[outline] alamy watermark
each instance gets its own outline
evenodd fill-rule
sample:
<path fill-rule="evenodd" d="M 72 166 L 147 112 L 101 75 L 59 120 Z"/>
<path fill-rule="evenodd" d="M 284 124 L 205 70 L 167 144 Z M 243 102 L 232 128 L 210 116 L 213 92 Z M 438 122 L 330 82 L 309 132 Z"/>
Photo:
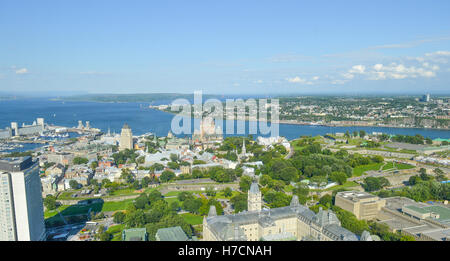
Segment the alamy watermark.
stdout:
<path fill-rule="evenodd" d="M 188 135 L 192 134 L 192 116 L 194 119 L 194 130 L 200 130 L 201 126 L 208 125 L 214 121 L 215 128 L 210 129 L 206 128 L 209 134 L 225 134 L 229 135 L 240 134 L 246 134 L 246 122 L 248 122 L 248 134 L 256 135 L 254 134 L 268 135 L 274 137 L 279 136 L 279 103 L 278 99 L 270 99 L 270 103 L 265 99 L 260 99 L 256 100 L 252 98 L 246 100 L 240 99 L 226 99 L 224 108 L 224 103 L 217 99 L 208 99 L 203 104 L 203 96 L 201 90 L 194 92 L 194 102 L 193 106 L 187 99 L 177 99 L 172 102 L 170 106 L 171 112 L 177 112 L 171 123 L 171 132 L 177 135 L 184 134 Z M 224 131 L 224 121 L 227 125 Z"/>

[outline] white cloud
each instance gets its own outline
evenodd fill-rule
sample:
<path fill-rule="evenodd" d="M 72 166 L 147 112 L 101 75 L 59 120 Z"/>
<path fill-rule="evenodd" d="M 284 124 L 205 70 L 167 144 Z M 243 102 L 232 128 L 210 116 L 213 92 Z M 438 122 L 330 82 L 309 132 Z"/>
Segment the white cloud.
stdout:
<path fill-rule="evenodd" d="M 450 56 L 450 51 L 435 51 L 437 52 L 429 53 L 427 53 L 424 55 L 429 57 L 432 56 Z"/>
<path fill-rule="evenodd" d="M 350 73 L 343 73 L 342 76 L 346 79 L 353 79 L 354 78 L 354 74 Z"/>
<path fill-rule="evenodd" d="M 448 62 L 450 58 L 450 51 L 437 51 L 435 52 L 427 53 L 422 57 L 418 57 L 412 58 L 420 62 L 429 61 L 436 63 L 440 63 L 444 64 L 448 63 Z"/>
<path fill-rule="evenodd" d="M 363 65 L 356 65 L 352 67 L 353 68 L 349 70 L 349 73 L 353 73 L 364 74 L 365 70 L 365 66 Z"/>
<path fill-rule="evenodd" d="M 260 84 L 264 82 L 262 80 L 258 80 L 254 82 Z"/>
<path fill-rule="evenodd" d="M 389 65 L 377 64 L 373 66 L 373 71 L 367 71 L 368 79 L 371 80 L 397 79 L 413 78 L 422 77 L 428 78 L 435 77 L 436 75 L 435 71 L 439 70 L 439 66 L 431 65 L 427 63 L 422 64 L 423 67 L 418 67 L 412 66 L 408 67 L 403 64 L 393 63 Z"/>
<path fill-rule="evenodd" d="M 306 82 L 306 79 L 303 79 L 297 76 L 293 78 L 287 78 L 286 80 L 292 83 L 302 83 Z"/>
<path fill-rule="evenodd" d="M 28 69 L 26 68 L 23 68 L 15 70 L 15 73 L 18 74 L 27 74 L 28 73 Z"/>
<path fill-rule="evenodd" d="M 287 78 L 286 80 L 291 83 L 297 83 L 309 85 L 311 85 L 314 83 L 311 81 L 315 81 L 319 79 L 319 77 L 317 76 L 313 77 L 312 80 L 308 80 L 304 78 L 301 78 L 297 76 L 293 78 Z"/>
<path fill-rule="evenodd" d="M 381 64 L 375 64 L 373 67 L 374 70 L 377 71 L 381 71 L 383 69 L 383 65 Z"/>

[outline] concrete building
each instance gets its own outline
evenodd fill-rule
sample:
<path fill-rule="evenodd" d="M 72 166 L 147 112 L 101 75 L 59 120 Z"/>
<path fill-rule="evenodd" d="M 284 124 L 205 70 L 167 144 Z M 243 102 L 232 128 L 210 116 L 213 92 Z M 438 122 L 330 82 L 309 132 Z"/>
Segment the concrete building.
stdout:
<path fill-rule="evenodd" d="M 67 166 L 72 164 L 75 157 L 75 155 L 71 153 L 63 152 L 58 152 L 54 153 L 51 153 L 47 154 L 47 161 L 53 163 L 59 164 Z"/>
<path fill-rule="evenodd" d="M 8 128 L 7 128 L 3 130 L 0 130 L 0 139 L 7 139 L 12 137 L 12 129 Z"/>
<path fill-rule="evenodd" d="M 437 205 L 438 206 L 419 206 L 415 204 L 410 205 L 406 205 L 402 207 L 402 212 L 410 216 L 419 220 L 423 220 L 425 219 L 429 220 L 433 220 L 440 223 L 445 226 L 450 227 L 450 210 L 449 208 Z"/>
<path fill-rule="evenodd" d="M 12 135 L 15 136 L 20 136 L 33 135 L 42 133 L 45 129 L 45 127 L 44 118 L 38 118 L 34 121 L 32 125 L 27 125 L 23 124 L 20 128 L 17 122 L 11 122 Z"/>
<path fill-rule="evenodd" d="M 43 207 L 43 202 L 41 193 L 41 181 L 39 177 L 39 166 L 37 162 L 32 161 L 31 156 L 16 158 L 6 158 L 0 160 L 0 241 L 37 241 L 45 239 L 45 229 Z"/>
<path fill-rule="evenodd" d="M 245 211 L 235 214 L 218 216 L 213 205 L 211 207 L 208 216 L 203 218 L 203 241 L 248 241 L 271 240 L 281 241 L 286 240 L 308 240 L 331 241 L 358 241 L 361 239 L 353 233 L 341 227 L 341 223 L 332 211 L 325 211 L 322 209 L 316 214 L 307 207 L 300 204 L 297 196 L 293 196 L 292 200 L 289 206 L 271 209 Z M 259 204 L 249 203 L 252 207 L 257 209 Z M 248 194 L 255 194 L 255 201 L 259 194 L 254 191 Z M 255 185 L 252 190 L 256 190 Z"/>
<path fill-rule="evenodd" d="M 336 193 L 335 205 L 343 209 L 353 213 L 358 219 L 362 219 L 366 220 L 375 219 L 377 215 L 381 208 L 385 206 L 386 202 L 385 200 L 371 194 L 365 192 L 355 191 L 345 191 Z"/>
<path fill-rule="evenodd" d="M 387 225 L 394 232 L 400 232 L 404 234 L 412 236 L 419 241 L 450 241 L 450 210 L 447 205 L 437 202 L 430 204 L 415 201 L 411 199 L 403 197 L 391 197 L 386 199 L 386 206 L 382 208 L 378 216 L 379 222 Z"/>
<path fill-rule="evenodd" d="M 425 96 L 424 94 L 420 100 L 422 102 L 430 102 L 431 99 L 430 94 L 426 94 Z"/>
<path fill-rule="evenodd" d="M 127 149 L 132 150 L 134 146 L 133 145 L 133 137 L 131 128 L 127 125 L 129 124 L 124 124 L 123 128 L 122 129 L 119 144 L 119 150 L 121 151 Z"/>

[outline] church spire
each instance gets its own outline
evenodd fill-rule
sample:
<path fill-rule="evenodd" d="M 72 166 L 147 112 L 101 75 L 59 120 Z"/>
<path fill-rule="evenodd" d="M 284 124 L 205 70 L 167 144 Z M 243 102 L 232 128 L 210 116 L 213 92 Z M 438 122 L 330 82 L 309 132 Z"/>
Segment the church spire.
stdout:
<path fill-rule="evenodd" d="M 248 192 L 248 211 L 261 211 L 262 207 L 262 197 L 261 193 L 259 189 L 258 183 L 254 182 L 253 182 L 250 187 L 249 191 Z"/>
<path fill-rule="evenodd" d="M 217 212 L 215 206 L 213 205 L 211 205 L 209 210 L 208 217 L 210 217 L 217 216 Z"/>

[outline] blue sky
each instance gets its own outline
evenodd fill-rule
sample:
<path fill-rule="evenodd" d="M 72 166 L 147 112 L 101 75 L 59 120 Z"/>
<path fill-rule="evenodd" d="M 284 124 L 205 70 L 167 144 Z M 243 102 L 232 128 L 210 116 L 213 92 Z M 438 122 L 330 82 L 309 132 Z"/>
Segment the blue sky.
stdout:
<path fill-rule="evenodd" d="M 234 94 L 239 93 L 355 93 L 449 93 L 450 73 L 450 21 L 449 16 L 450 0 L 418 1 L 414 0 L 378 1 L 264 1 L 194 1 L 100 1 L 37 1 L 3 0 L 0 4 L 0 92 L 78 92 L 101 93 L 174 92 L 191 93 L 195 90 L 202 90 L 206 93 Z"/>

